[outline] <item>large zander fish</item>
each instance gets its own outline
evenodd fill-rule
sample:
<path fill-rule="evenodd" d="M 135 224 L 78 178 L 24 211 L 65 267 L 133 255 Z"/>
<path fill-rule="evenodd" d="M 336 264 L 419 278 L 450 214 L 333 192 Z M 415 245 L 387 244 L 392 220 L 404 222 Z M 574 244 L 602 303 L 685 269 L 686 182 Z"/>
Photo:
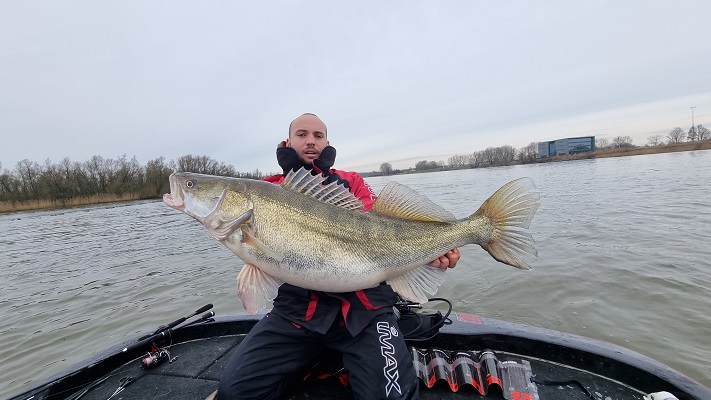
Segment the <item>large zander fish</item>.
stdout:
<path fill-rule="evenodd" d="M 523 178 L 509 182 L 484 202 L 477 212 L 466 218 L 457 219 L 451 213 L 404 185 L 392 181 L 383 189 L 369 212 L 362 212 L 362 203 L 343 186 L 333 183 L 324 186 L 324 178 L 303 169 L 289 173 L 281 186 L 262 181 L 187 173 L 173 173 L 170 177 L 171 193 L 163 195 L 166 204 L 191 216 L 204 225 L 212 235 L 245 262 L 238 276 L 238 294 L 245 310 L 250 313 L 266 308 L 266 302 L 274 298 L 280 285 L 285 282 L 304 288 L 329 292 L 348 292 L 374 287 L 385 280 L 404 299 L 425 303 L 428 294 L 433 295 L 443 280 L 446 270 L 427 264 L 451 249 L 468 244 L 478 244 L 497 260 L 521 269 L 530 269 L 528 263 L 538 258 L 531 235 L 526 231 L 540 202 L 531 179 Z"/>

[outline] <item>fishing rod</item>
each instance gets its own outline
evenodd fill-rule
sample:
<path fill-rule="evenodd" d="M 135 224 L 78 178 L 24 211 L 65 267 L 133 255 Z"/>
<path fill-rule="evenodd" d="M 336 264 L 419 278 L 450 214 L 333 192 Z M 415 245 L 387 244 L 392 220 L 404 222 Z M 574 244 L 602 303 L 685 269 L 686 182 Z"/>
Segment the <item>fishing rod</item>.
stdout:
<path fill-rule="evenodd" d="M 191 314 L 187 316 L 183 317 L 164 326 L 159 327 L 154 333 L 154 335 L 159 333 L 173 328 L 182 323 L 188 319 L 213 308 L 213 304 L 210 303 L 200 308 Z"/>
<path fill-rule="evenodd" d="M 214 306 L 211 304 L 207 304 L 188 316 L 183 317 L 164 326 L 159 327 L 154 333 L 142 337 L 135 343 L 122 349 L 118 354 L 122 354 L 146 345 L 161 337 L 164 337 L 169 334 L 169 330 L 177 326 L 196 315 L 211 309 Z M 80 374 L 97 364 L 93 364 L 86 367 L 80 368 L 66 376 L 57 378 L 38 387 L 28 399 L 32 399 L 37 395 L 48 388 L 64 379 L 71 378 Z M 85 389 L 70 397 L 66 400 L 77 400 L 114 375 L 109 374 L 89 384 Z M 214 311 L 209 311 L 196 320 L 189 322 L 186 326 L 209 320 L 215 315 Z M 67 390 L 71 391 L 85 385 L 80 385 Z"/>
<path fill-rule="evenodd" d="M 187 320 L 199 314 L 209 310 L 214 306 L 210 303 L 200 308 L 191 314 L 180 318 L 166 325 L 160 327 L 152 334 L 144 336 L 138 339 L 138 341 L 132 345 L 126 347 L 120 352 L 124 353 L 143 346 L 167 335 L 171 329 L 181 324 Z M 206 313 L 196 322 L 208 319 L 214 316 L 214 312 L 211 311 Z"/>

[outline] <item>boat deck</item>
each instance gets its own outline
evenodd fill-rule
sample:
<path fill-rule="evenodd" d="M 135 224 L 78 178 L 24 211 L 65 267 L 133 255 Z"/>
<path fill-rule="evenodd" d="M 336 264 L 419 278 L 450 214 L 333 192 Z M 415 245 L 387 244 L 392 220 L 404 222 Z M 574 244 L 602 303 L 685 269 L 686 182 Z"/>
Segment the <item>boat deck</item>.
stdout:
<path fill-rule="evenodd" d="M 600 341 L 538 328 L 458 313 L 452 315 L 451 323 L 444 326 L 436 336 L 427 340 L 407 342 L 412 346 L 416 369 L 421 377 L 420 399 L 567 400 L 587 399 L 606 400 L 642 400 L 645 393 L 669 391 L 681 400 L 711 400 L 711 390 L 660 363 L 626 349 Z M 143 359 L 154 336 L 148 335 L 108 348 L 103 352 L 11 399 L 16 400 L 68 399 L 77 400 L 108 399 L 118 387 L 122 378 L 133 377 L 134 381 L 111 399 L 205 399 L 217 389 L 219 379 L 232 352 L 258 320 L 259 316 L 233 315 L 171 330 L 169 343 L 162 343 L 176 359 L 171 363 L 166 360 L 149 369 L 141 368 Z M 349 399 L 353 397 L 335 376 L 317 380 L 308 380 L 293 387 L 281 398 L 299 400 Z M 339 355 L 333 353 L 322 356 L 321 370 L 327 372 L 337 372 Z"/>
<path fill-rule="evenodd" d="M 185 400 L 204 399 L 216 389 L 219 379 L 230 353 L 241 341 L 243 335 L 236 335 L 195 340 L 170 346 L 170 354 L 177 359 L 172 363 L 165 361 L 148 370 L 142 368 L 140 358 L 132 360 L 111 373 L 108 379 L 87 391 L 80 399 L 87 400 L 106 400 L 115 391 L 121 378 L 132 377 L 136 380 L 112 399 L 164 399 Z M 540 360 L 496 352 L 499 361 L 529 361 L 536 382 L 535 389 L 540 399 L 563 400 L 590 399 L 589 392 L 597 399 L 642 399 L 642 393 L 611 380 L 593 375 L 587 372 Z M 347 399 L 353 396 L 333 377 L 304 383 L 282 398 L 296 400 Z M 446 381 L 439 381 L 431 389 L 421 382 L 420 399 L 504 399 L 503 391 L 496 385 L 489 386 L 488 394 L 482 395 L 472 385 L 463 385 L 455 394 Z M 535 398 L 518 394 L 509 399 L 523 400 Z"/>

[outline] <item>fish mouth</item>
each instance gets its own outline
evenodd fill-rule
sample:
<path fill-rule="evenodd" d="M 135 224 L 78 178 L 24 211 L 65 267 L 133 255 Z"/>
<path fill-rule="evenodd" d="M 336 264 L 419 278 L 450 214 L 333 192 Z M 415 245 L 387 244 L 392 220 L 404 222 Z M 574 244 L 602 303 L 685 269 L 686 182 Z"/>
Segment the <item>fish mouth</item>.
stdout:
<path fill-rule="evenodd" d="M 181 209 L 184 204 L 180 198 L 179 199 L 179 196 L 177 202 L 173 197 L 171 193 L 167 193 L 163 195 L 163 202 L 170 207 L 176 209 Z"/>
<path fill-rule="evenodd" d="M 174 176 L 172 174 L 169 179 L 171 192 L 163 195 L 163 202 L 170 207 L 181 211 L 184 207 L 184 200 L 180 189 Z"/>

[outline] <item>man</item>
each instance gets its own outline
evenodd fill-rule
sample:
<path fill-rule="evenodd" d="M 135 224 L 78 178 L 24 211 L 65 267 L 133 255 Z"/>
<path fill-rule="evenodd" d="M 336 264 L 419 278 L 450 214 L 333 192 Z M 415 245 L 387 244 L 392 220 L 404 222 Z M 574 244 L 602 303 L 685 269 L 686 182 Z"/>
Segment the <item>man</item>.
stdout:
<path fill-rule="evenodd" d="M 308 290 L 285 283 L 280 287 L 271 312 L 258 322 L 239 346 L 226 365 L 219 387 L 218 399 L 275 399 L 292 384 L 297 382 L 316 361 L 324 348 L 337 350 L 343 354 L 343 361 L 355 399 L 417 399 L 419 384 L 414 371 L 410 354 L 398 329 L 393 307 L 399 298 L 388 284 L 382 283 L 377 287 L 346 293 L 328 293 Z M 277 159 L 284 172 L 264 179 L 279 185 L 289 171 L 307 168 L 326 177 L 326 183 L 337 181 L 345 186 L 364 203 L 365 212 L 372 207 L 376 196 L 358 173 L 332 169 L 337 151 L 329 145 L 326 125 L 315 114 L 303 114 L 290 123 L 288 138 L 277 147 Z M 457 248 L 430 263 L 441 268 L 453 268 L 461 256 Z"/>

